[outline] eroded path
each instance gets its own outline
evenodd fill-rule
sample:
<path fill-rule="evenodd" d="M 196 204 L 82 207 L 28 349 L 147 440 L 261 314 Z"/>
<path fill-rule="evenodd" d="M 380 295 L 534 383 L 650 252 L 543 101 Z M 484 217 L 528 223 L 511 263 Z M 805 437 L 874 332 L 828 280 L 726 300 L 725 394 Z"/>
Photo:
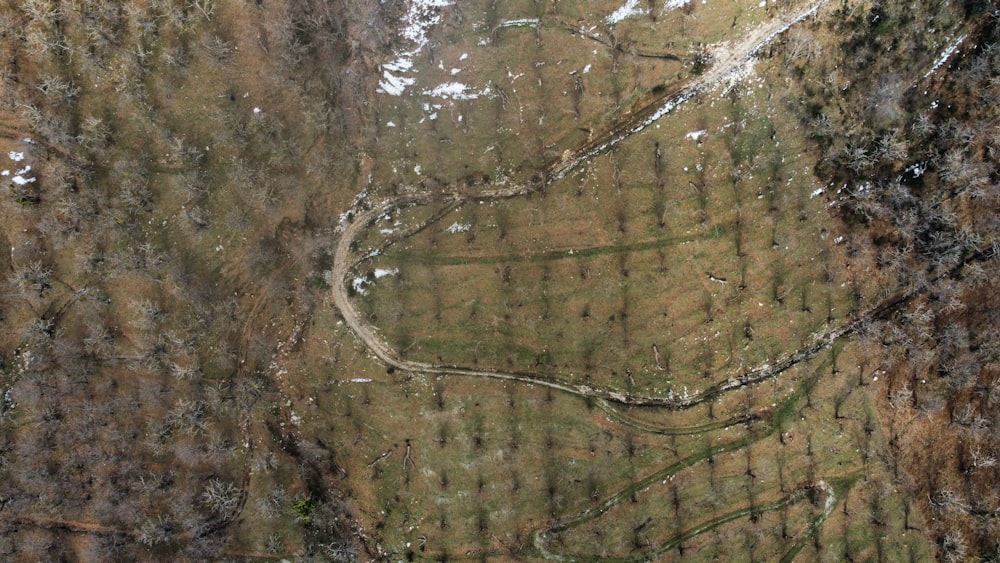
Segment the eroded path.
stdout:
<path fill-rule="evenodd" d="M 809 343 L 771 363 L 756 366 L 699 391 L 681 396 L 672 392 L 658 396 L 634 394 L 615 389 L 579 384 L 536 373 L 436 364 L 404 359 L 376 332 L 376 328 L 360 315 L 349 297 L 348 286 L 353 268 L 373 255 L 370 249 L 354 251 L 355 243 L 366 235 L 371 224 L 383 215 L 405 208 L 434 204 L 448 211 L 465 202 L 509 199 L 539 191 L 662 118 L 697 95 L 738 80 L 762 48 L 792 26 L 816 13 L 827 0 L 819 0 L 806 8 L 778 18 L 749 32 L 738 42 L 721 44 L 711 50 L 713 63 L 704 73 L 681 82 L 649 104 L 622 117 L 616 124 L 538 170 L 529 182 L 494 185 L 491 189 L 473 193 L 458 187 L 430 192 L 412 192 L 384 200 L 366 209 L 359 205 L 351 210 L 352 220 L 345 225 L 335 250 L 332 271 L 332 295 L 345 323 L 369 351 L 386 365 L 404 371 L 438 375 L 480 377 L 540 386 L 599 401 L 600 406 L 621 423 L 641 431 L 664 434 L 681 434 L 746 423 L 750 420 L 744 417 L 692 429 L 662 429 L 614 416 L 613 405 L 648 406 L 677 410 L 691 408 L 728 392 L 772 378 L 809 359 L 838 340 L 852 335 L 863 329 L 871 320 L 887 314 L 912 298 L 911 292 L 897 295 L 851 321 L 832 326 L 813 337 Z M 560 558 L 547 547 L 547 538 L 604 514 L 634 493 L 669 475 L 693 466 L 715 450 L 710 449 L 664 468 L 628 485 L 605 499 L 597 508 L 566 517 L 534 535 L 534 547 L 546 558 Z M 674 544 L 719 525 L 755 512 L 778 509 L 804 499 L 809 490 L 822 492 L 826 499 L 826 509 L 805 534 L 805 538 L 820 525 L 849 485 L 832 487 L 822 481 L 803 483 L 793 492 L 766 505 L 736 510 L 697 525 L 640 557 L 654 556 L 672 548 Z M 774 424 L 738 440 L 718 446 L 718 452 L 744 447 L 774 432 Z M 436 214 L 422 224 L 411 226 L 384 239 L 376 247 L 383 248 L 409 236 L 441 216 Z M 791 406 L 798 399 L 791 397 L 784 403 Z"/>
<path fill-rule="evenodd" d="M 815 337 L 814 344 L 791 354 L 770 365 L 765 365 L 749 370 L 742 376 L 700 393 L 686 397 L 668 396 L 657 397 L 629 394 L 614 390 L 567 383 L 529 373 L 433 364 L 402 359 L 376 332 L 374 327 L 361 317 L 349 297 L 347 285 L 351 269 L 368 257 L 351 250 L 354 242 L 363 236 L 371 223 L 383 215 L 398 209 L 434 203 L 456 205 L 469 201 L 499 200 L 522 196 L 541 189 L 647 127 L 699 93 L 708 91 L 736 79 L 753 60 L 760 49 L 790 27 L 814 14 L 828 0 L 820 0 L 803 10 L 778 18 L 750 32 L 739 43 L 723 43 L 712 50 L 713 64 L 701 75 L 688 79 L 641 109 L 626 115 L 611 128 L 573 150 L 568 150 L 561 158 L 538 171 L 530 183 L 500 185 L 472 194 L 458 188 L 441 192 L 414 192 L 387 199 L 368 209 L 353 209 L 353 219 L 344 229 L 335 251 L 332 269 L 332 293 L 334 301 L 348 327 L 379 360 L 396 369 L 433 374 L 484 377 L 540 385 L 576 395 L 632 405 L 688 408 L 720 393 L 769 378 L 809 357 L 833 341 L 856 331 L 855 323 L 831 329 Z M 387 245 L 407 236 L 406 232 L 386 241 Z"/>

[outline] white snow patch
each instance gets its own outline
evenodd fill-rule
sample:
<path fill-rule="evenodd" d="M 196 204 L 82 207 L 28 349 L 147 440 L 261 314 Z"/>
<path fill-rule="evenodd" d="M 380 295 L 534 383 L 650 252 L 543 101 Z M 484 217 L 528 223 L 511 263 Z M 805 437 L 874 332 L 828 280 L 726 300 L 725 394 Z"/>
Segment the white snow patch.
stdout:
<path fill-rule="evenodd" d="M 402 76 L 395 76 L 386 69 L 383 73 L 383 80 L 380 81 L 377 91 L 395 96 L 401 96 L 407 87 L 415 84 L 415 79 Z"/>
<path fill-rule="evenodd" d="M 476 99 L 483 95 L 488 95 L 491 90 L 487 87 L 481 91 L 477 91 L 465 84 L 457 82 L 451 82 L 438 85 L 432 89 L 423 91 L 423 94 L 444 99 L 463 100 L 469 100 Z"/>
<path fill-rule="evenodd" d="M 678 9 L 690 4 L 690 0 L 668 0 L 665 4 L 665 9 Z"/>
<path fill-rule="evenodd" d="M 521 19 L 507 20 L 498 24 L 497 28 L 524 27 L 537 27 L 539 20 L 538 18 L 523 18 Z"/>
<path fill-rule="evenodd" d="M 585 74 L 590 72 L 592 66 L 591 64 L 587 64 L 584 68 L 582 72 Z"/>
<path fill-rule="evenodd" d="M 952 44 L 945 49 L 928 72 L 924 76 L 925 80 L 939 68 L 952 56 L 962 42 L 966 39 L 967 35 L 962 35 L 955 40 Z"/>
<path fill-rule="evenodd" d="M 469 53 L 464 53 L 460 56 L 459 61 L 463 61 L 467 59 L 469 55 L 467 54 Z"/>
<path fill-rule="evenodd" d="M 355 378 L 350 380 L 351 383 L 368 383 L 372 382 L 372 379 L 368 378 Z"/>
<path fill-rule="evenodd" d="M 707 133 L 707 130 L 701 130 L 697 131 L 690 132 L 685 135 L 685 138 L 697 141 L 703 136 Z"/>
<path fill-rule="evenodd" d="M 18 162 L 24 159 L 24 154 L 25 153 L 21 152 L 10 151 L 8 154 L 9 158 L 14 162 Z"/>
<path fill-rule="evenodd" d="M 824 188 L 819 188 L 815 190 L 810 194 L 810 199 L 814 198 L 820 195 L 825 192 Z"/>
<path fill-rule="evenodd" d="M 336 228 L 335 232 L 341 232 L 352 215 L 352 210 L 358 208 L 359 204 L 367 198 L 367 188 L 356 195 L 350 207 L 339 215 L 338 225 Z M 368 179 L 370 185 L 371 182 L 371 176 L 370 173 Z"/>
<path fill-rule="evenodd" d="M 0 176 L 1 176 L 5 177 L 10 175 L 10 171 L 8 170 L 2 170 L 4 171 L 0 172 Z"/>
<path fill-rule="evenodd" d="M 420 173 L 421 175 L 422 168 L 420 164 L 414 166 L 414 172 L 419 175 Z"/>
<path fill-rule="evenodd" d="M 625 4 L 620 7 L 606 18 L 606 22 L 609 24 L 616 24 L 630 17 L 638 15 L 644 15 L 648 13 L 647 9 L 639 6 L 639 0 L 626 0 Z"/>
<path fill-rule="evenodd" d="M 382 65 L 384 69 L 389 70 L 395 72 L 404 72 L 412 68 L 413 64 L 411 60 L 405 59 L 396 59 L 398 60 Z"/>
<path fill-rule="evenodd" d="M 454 76 L 460 73 L 462 69 L 456 68 L 452 68 L 450 72 L 450 75 Z"/>
<path fill-rule="evenodd" d="M 448 6 L 453 3 L 449 0 L 411 0 L 406 13 L 402 19 L 403 27 L 398 34 L 412 46 L 408 49 L 401 49 L 394 53 L 394 58 L 389 62 L 382 65 L 383 73 L 383 78 L 376 89 L 377 92 L 398 96 L 402 95 L 406 88 L 415 84 L 415 78 L 400 75 L 411 70 L 413 66 L 413 58 L 421 51 L 428 41 L 427 35 L 430 28 L 439 23 L 442 19 L 436 9 Z"/>
<path fill-rule="evenodd" d="M 393 128 L 397 127 L 396 126 L 396 125 L 393 121 L 389 121 L 386 123 L 386 127 Z"/>
<path fill-rule="evenodd" d="M 367 295 L 367 286 L 373 282 L 367 277 L 356 277 L 351 282 L 351 287 L 358 295 Z M 390 275 L 394 275 L 399 273 L 398 268 L 388 269 L 378 268 L 374 270 L 374 278 L 377 279 Z M 373 255 L 370 253 L 369 257 Z"/>
<path fill-rule="evenodd" d="M 453 234 L 462 233 L 466 232 L 470 230 L 472 226 L 471 224 L 466 224 L 455 222 L 445 230 L 448 232 Z"/>
<path fill-rule="evenodd" d="M 31 171 L 31 166 L 29 165 L 18 171 L 15 174 L 11 179 L 15 184 L 21 185 L 25 185 L 36 181 L 36 177 L 25 177 L 26 174 Z"/>
<path fill-rule="evenodd" d="M 367 284 L 367 280 L 363 278 L 354 278 L 351 283 L 353 290 L 357 293 L 361 295 L 365 295 L 368 293 L 364 286 Z"/>

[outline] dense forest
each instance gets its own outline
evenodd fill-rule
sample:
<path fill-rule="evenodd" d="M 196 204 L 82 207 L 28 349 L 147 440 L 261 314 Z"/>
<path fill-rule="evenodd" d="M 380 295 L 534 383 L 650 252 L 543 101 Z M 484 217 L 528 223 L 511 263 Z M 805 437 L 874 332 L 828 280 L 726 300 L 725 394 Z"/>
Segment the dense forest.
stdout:
<path fill-rule="evenodd" d="M 1000 9 L 985 2 L 909 6 L 885 2 L 848 11 L 830 27 L 840 42 L 839 68 L 827 68 L 817 59 L 797 63 L 809 109 L 802 119 L 825 153 L 816 170 L 837 192 L 836 217 L 846 225 L 849 265 L 859 279 L 868 278 L 872 301 L 899 291 L 912 297 L 905 308 L 869 326 L 860 337 L 870 361 L 865 374 L 881 378 L 881 415 L 890 433 L 891 457 L 901 486 L 906 487 L 927 518 L 944 560 L 961 561 L 971 557 L 994 557 L 998 552 L 997 456 L 1000 449 L 995 430 L 1000 389 L 1000 286 L 1000 165 L 1000 33 Z M 922 42 L 929 30 L 953 28 L 960 21 L 967 27 L 938 61 Z M 909 70 L 929 67 L 927 74 Z"/>
<path fill-rule="evenodd" d="M 285 554 L 291 549 L 326 560 L 354 553 L 337 484 L 335 453 L 292 432 L 281 373 L 280 343 L 313 307 L 324 286 L 318 273 L 325 241 L 317 221 L 338 204 L 323 177 L 352 177 L 353 140 L 364 138 L 364 106 L 354 96 L 368 90 L 365 60 L 382 37 L 376 5 L 299 1 L 256 3 L 172 0 L 146 2 L 26 0 L 0 6 L 0 129 L 4 142 L 4 192 L 0 202 L 1 270 L 0 329 L 0 558 L 25 561 L 56 560 L 214 559 L 230 552 Z"/>

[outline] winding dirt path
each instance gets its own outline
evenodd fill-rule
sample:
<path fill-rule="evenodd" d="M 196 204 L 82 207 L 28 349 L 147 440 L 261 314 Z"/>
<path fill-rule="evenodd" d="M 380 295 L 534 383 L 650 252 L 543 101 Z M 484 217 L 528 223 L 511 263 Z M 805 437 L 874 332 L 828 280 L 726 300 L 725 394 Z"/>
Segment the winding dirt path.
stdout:
<path fill-rule="evenodd" d="M 643 396 L 626 393 L 616 390 L 572 383 L 529 373 L 433 364 L 403 359 L 376 333 L 376 329 L 359 314 L 349 297 L 347 285 L 352 268 L 368 257 L 351 251 L 354 242 L 364 235 L 370 224 L 383 215 L 401 208 L 438 203 L 456 205 L 469 201 L 499 200 L 525 195 L 541 189 L 650 125 L 699 93 L 707 91 L 736 78 L 746 65 L 751 63 L 760 49 L 790 27 L 815 13 L 827 0 L 819 0 L 804 10 L 778 18 L 749 32 L 737 43 L 722 43 L 712 50 L 713 64 L 701 75 L 687 79 L 643 108 L 626 115 L 615 125 L 540 170 L 530 182 L 498 185 L 493 189 L 473 194 L 457 189 L 441 192 L 414 192 L 387 199 L 368 209 L 353 209 L 354 218 L 345 228 L 334 252 L 332 271 L 333 300 L 350 330 L 382 363 L 400 370 L 433 374 L 484 377 L 547 387 L 575 395 L 630 405 L 655 406 L 677 409 L 689 408 L 727 391 L 767 379 L 810 357 L 837 339 L 855 332 L 859 321 L 829 330 L 814 339 L 813 344 L 782 358 L 773 364 L 760 366 L 727 381 L 692 395 Z M 408 235 L 385 241 L 387 245 Z"/>
<path fill-rule="evenodd" d="M 684 80 L 646 106 L 622 116 L 616 124 L 536 171 L 530 182 L 497 184 L 490 189 L 476 194 L 455 186 L 434 192 L 412 192 L 384 200 L 367 208 L 361 201 L 350 210 L 354 218 L 346 224 L 334 252 L 332 271 L 332 297 L 345 323 L 367 349 L 385 365 L 404 371 L 440 375 L 478 377 L 541 386 L 598 401 L 598 406 L 617 422 L 643 431 L 661 434 L 687 434 L 749 423 L 762 413 L 749 414 L 705 426 L 673 429 L 633 420 L 615 410 L 611 404 L 658 407 L 675 410 L 687 409 L 731 391 L 772 378 L 809 359 L 838 340 L 862 331 L 872 321 L 893 312 L 926 289 L 919 288 L 899 293 L 853 319 L 828 328 L 811 339 L 809 343 L 768 364 L 759 365 L 692 394 L 641 395 L 610 388 L 585 385 L 535 373 L 428 363 L 404 359 L 377 333 L 377 329 L 359 313 L 349 298 L 348 287 L 353 268 L 373 255 L 371 249 L 351 250 L 379 217 L 403 208 L 435 204 L 447 211 L 465 202 L 509 199 L 539 191 L 652 124 L 697 95 L 738 79 L 762 48 L 792 26 L 816 13 L 829 0 L 817 0 L 802 10 L 785 15 L 749 31 L 741 40 L 716 46 L 711 52 L 713 63 L 704 73 Z M 531 531 L 533 548 L 544 558 L 560 560 L 566 557 L 550 551 L 549 540 L 554 536 L 607 513 L 632 495 L 677 472 L 687 470 L 710 455 L 744 447 L 771 434 L 777 428 L 772 422 L 744 437 L 689 456 L 627 485 L 596 506 Z M 768 504 L 744 508 L 710 519 L 635 557 L 637 561 L 661 554 L 680 542 L 735 519 L 787 506 L 805 499 L 810 489 L 825 493 L 825 511 L 815 519 L 786 557 L 790 560 L 823 522 L 853 481 L 832 488 L 822 481 L 802 484 L 796 491 Z M 384 239 L 375 245 L 380 250 L 415 233 L 440 217 L 440 212 L 420 224 Z M 792 396 L 781 410 L 791 407 L 797 399 Z"/>

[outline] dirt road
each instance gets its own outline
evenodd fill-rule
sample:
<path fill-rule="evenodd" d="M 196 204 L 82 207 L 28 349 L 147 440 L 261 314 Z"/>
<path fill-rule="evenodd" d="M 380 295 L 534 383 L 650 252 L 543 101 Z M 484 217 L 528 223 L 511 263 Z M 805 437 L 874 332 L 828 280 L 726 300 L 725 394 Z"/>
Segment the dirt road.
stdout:
<path fill-rule="evenodd" d="M 471 195 L 460 191 L 410 193 L 385 200 L 366 210 L 355 208 L 353 219 L 344 229 L 335 251 L 332 271 L 333 299 L 348 327 L 381 362 L 400 370 L 433 374 L 484 377 L 543 386 L 580 396 L 596 398 L 622 404 L 656 406 L 677 409 L 689 408 L 724 392 L 772 377 L 811 356 L 837 339 L 856 332 L 857 322 L 837 327 L 815 337 L 813 343 L 773 363 L 749 370 L 742 376 L 690 395 L 643 396 L 625 393 L 612 389 L 592 387 L 540 376 L 536 374 L 432 364 L 402 359 L 376 332 L 374 327 L 361 317 L 349 298 L 347 284 L 352 268 L 367 257 L 351 251 L 353 243 L 363 235 L 371 223 L 384 214 L 409 206 L 451 202 L 457 204 L 469 200 L 494 200 L 521 196 L 540 189 L 657 121 L 697 94 L 711 90 L 737 76 L 754 58 L 760 49 L 790 27 L 815 13 L 828 0 L 820 0 L 803 10 L 780 17 L 751 31 L 739 42 L 721 44 L 712 49 L 713 63 L 704 73 L 683 82 L 648 105 L 625 116 L 609 129 L 540 170 L 535 183 L 501 185 L 492 190 Z"/>

